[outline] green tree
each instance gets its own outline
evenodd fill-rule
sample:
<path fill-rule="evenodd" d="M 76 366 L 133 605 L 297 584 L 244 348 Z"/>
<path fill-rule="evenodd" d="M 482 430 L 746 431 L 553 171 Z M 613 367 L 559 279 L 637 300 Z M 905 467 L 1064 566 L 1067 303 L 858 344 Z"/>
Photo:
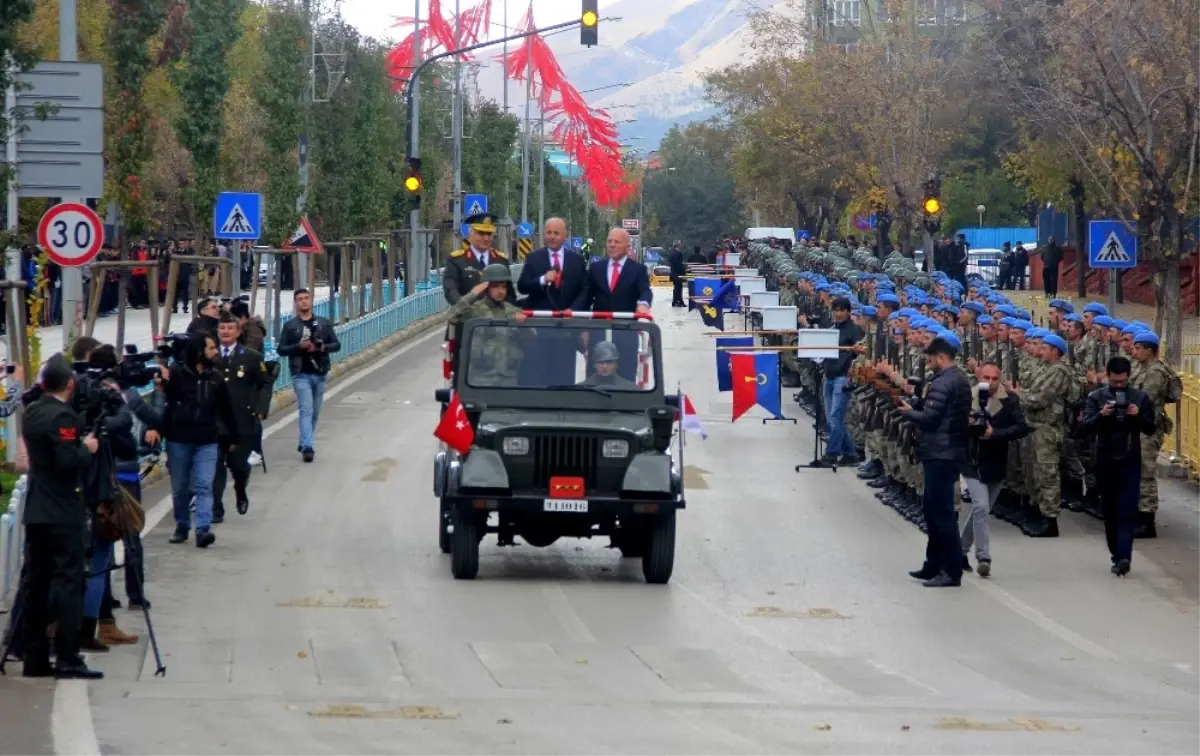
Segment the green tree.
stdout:
<path fill-rule="evenodd" d="M 0 92 L 7 92 L 14 79 L 14 75 L 28 70 L 35 61 L 32 46 L 20 37 L 19 30 L 34 17 L 35 5 L 34 0 L 0 0 L 0 61 L 8 60 L 12 61 L 12 67 L 0 65 Z M 0 137 L 7 137 L 19 128 L 21 124 L 8 121 L 8 111 L 0 107 Z M 7 164 L 0 164 L 0 199 L 4 200 L 6 209 L 10 176 Z M 0 249 L 6 248 L 12 241 L 4 229 L 0 227 Z"/>
<path fill-rule="evenodd" d="M 264 228 L 261 236 L 269 242 L 282 244 L 294 228 L 297 220 L 296 203 L 300 188 L 297 148 L 304 121 L 304 95 L 307 75 L 308 47 L 306 21 L 300 8 L 289 4 L 270 6 L 263 35 L 264 61 L 262 75 L 255 90 L 255 98 L 265 118 L 266 128 L 264 134 L 267 184 Z"/>
<path fill-rule="evenodd" d="M 189 8 L 187 23 L 190 30 L 187 53 L 173 71 L 173 81 L 179 92 L 182 108 L 174 124 L 181 144 L 191 153 L 193 168 L 192 182 L 189 188 L 190 224 L 202 240 L 208 237 L 208 220 L 212 215 L 219 186 L 220 155 L 223 133 L 223 107 L 231 77 L 227 57 L 238 37 L 240 16 L 246 0 L 193 0 Z"/>

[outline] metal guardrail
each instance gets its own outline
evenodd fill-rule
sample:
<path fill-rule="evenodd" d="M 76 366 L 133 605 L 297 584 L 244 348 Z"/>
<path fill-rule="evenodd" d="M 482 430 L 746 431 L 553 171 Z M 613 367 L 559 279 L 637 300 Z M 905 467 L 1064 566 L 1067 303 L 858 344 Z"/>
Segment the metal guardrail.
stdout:
<path fill-rule="evenodd" d="M 334 363 L 346 360 L 375 345 L 385 338 L 415 323 L 444 311 L 448 306 L 441 289 L 431 285 L 420 286 L 417 293 L 391 303 L 376 311 L 335 328 L 342 345 L 342 350 L 331 357 Z M 9 498 L 5 512 L 0 515 L 0 607 L 6 607 L 16 591 L 24 545 L 22 519 L 24 500 L 27 489 L 27 476 L 22 475 Z M 277 393 L 291 388 L 291 377 L 287 359 L 278 357 L 273 348 L 268 348 L 266 359 L 280 359 L 281 371 L 274 388 Z"/>

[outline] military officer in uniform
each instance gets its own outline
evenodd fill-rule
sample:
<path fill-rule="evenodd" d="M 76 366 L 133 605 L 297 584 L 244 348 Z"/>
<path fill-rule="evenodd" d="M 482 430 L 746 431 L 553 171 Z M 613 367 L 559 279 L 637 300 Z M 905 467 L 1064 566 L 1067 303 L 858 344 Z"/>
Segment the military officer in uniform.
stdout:
<path fill-rule="evenodd" d="M 57 677 L 61 679 L 100 679 L 104 674 L 89 669 L 80 654 L 84 580 L 85 551 L 89 536 L 88 513 L 83 494 L 83 479 L 100 445 L 94 434 L 84 435 L 80 416 L 69 405 L 76 384 L 70 364 L 60 353 L 49 358 L 40 377 L 44 395 L 28 407 L 21 432 L 29 458 L 29 486 L 24 517 L 27 545 L 27 561 L 22 589 L 25 605 L 21 614 L 26 645 L 23 670 L 24 677 Z M 46 629 L 52 620 L 56 621 L 55 643 L 56 663 L 51 667 Z"/>
<path fill-rule="evenodd" d="M 601 387 L 632 391 L 637 390 L 637 384 L 617 374 L 617 370 L 619 359 L 619 351 L 617 345 L 608 341 L 597 343 L 591 351 L 591 358 L 596 371 L 579 385 Z"/>
<path fill-rule="evenodd" d="M 239 342 L 240 324 L 237 317 L 226 311 L 220 317 L 218 328 L 219 346 L 214 368 L 224 379 L 233 407 L 233 426 L 229 430 L 229 436 L 218 442 L 218 459 L 213 481 L 213 524 L 220 524 L 224 518 L 223 498 L 227 477 L 227 470 L 233 474 L 236 507 L 239 514 L 246 515 L 249 505 L 247 490 L 251 469 L 248 459 L 258 433 L 259 425 L 269 406 L 272 382 L 262 355 Z"/>
<path fill-rule="evenodd" d="M 505 253 L 491 247 L 496 230 L 496 216 L 487 212 L 467 217 L 464 222 L 469 228 L 467 244 L 451 253 L 444 270 L 443 287 L 447 302 L 453 306 L 467 293 L 480 284 L 483 270 L 494 263 L 508 268 L 511 262 Z M 508 301 L 515 302 L 514 287 L 508 286 Z"/>

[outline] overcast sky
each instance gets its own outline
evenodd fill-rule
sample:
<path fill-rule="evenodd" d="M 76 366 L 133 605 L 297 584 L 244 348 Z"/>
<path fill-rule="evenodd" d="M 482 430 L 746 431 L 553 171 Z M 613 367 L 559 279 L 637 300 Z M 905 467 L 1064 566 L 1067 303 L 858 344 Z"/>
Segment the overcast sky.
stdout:
<path fill-rule="evenodd" d="M 407 35 L 409 29 L 392 29 L 395 17 L 412 17 L 415 6 L 413 0 L 392 0 L 388 2 L 377 0 L 342 0 L 342 16 L 363 34 L 380 39 L 392 38 L 397 40 Z M 577 0 L 533 0 L 535 22 L 540 26 L 547 25 L 572 19 L 580 12 L 581 3 Z M 504 14 L 506 2 L 509 24 L 515 27 L 528 6 L 528 0 L 492 0 L 492 38 L 503 37 Z M 441 0 L 444 12 L 452 14 L 455 7 L 455 0 Z M 460 0 L 460 8 L 464 11 L 477 4 L 477 0 Z M 429 0 L 421 0 L 421 19 L 427 19 Z"/>

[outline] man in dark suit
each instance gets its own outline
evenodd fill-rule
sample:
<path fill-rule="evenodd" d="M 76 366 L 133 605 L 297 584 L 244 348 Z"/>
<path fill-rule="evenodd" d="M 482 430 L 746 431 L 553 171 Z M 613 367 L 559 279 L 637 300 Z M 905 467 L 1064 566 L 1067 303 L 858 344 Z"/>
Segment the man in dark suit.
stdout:
<path fill-rule="evenodd" d="M 682 294 L 685 274 L 685 267 L 681 241 L 676 240 L 667 256 L 667 261 L 670 267 L 673 288 L 672 292 L 672 307 L 686 307 Z"/>
<path fill-rule="evenodd" d="M 581 253 L 564 246 L 567 236 L 567 225 L 561 218 L 551 218 L 546 221 L 543 233 L 545 246 L 534 251 L 527 257 L 521 272 L 517 288 L 527 296 L 526 307 L 531 310 L 584 310 L 588 299 L 588 281 L 586 261 Z M 574 332 L 539 329 L 535 350 L 537 359 L 523 361 L 523 385 L 561 385 L 572 384 L 576 381 L 577 353 Z"/>
<path fill-rule="evenodd" d="M 265 390 L 269 407 L 269 393 L 273 384 L 261 354 L 239 343 L 240 321 L 230 313 L 221 313 L 218 327 L 219 347 L 214 368 L 224 379 L 233 407 L 234 427 L 229 429 L 229 437 L 219 440 L 217 464 L 213 480 L 213 524 L 224 521 L 223 497 L 226 485 L 227 469 L 233 474 L 237 510 L 239 514 L 247 514 L 249 503 L 247 490 L 251 469 L 248 459 L 258 434 L 260 420 L 266 414 L 262 405 Z"/>
<path fill-rule="evenodd" d="M 590 309 L 595 312 L 649 313 L 653 297 L 646 266 L 630 257 L 631 238 L 628 232 L 620 228 L 614 228 L 609 232 L 606 244 L 607 260 L 589 266 L 589 295 Z M 618 347 L 620 354 L 618 374 L 630 380 L 635 380 L 637 369 L 637 332 L 628 332 L 613 333 L 613 341 Z"/>

